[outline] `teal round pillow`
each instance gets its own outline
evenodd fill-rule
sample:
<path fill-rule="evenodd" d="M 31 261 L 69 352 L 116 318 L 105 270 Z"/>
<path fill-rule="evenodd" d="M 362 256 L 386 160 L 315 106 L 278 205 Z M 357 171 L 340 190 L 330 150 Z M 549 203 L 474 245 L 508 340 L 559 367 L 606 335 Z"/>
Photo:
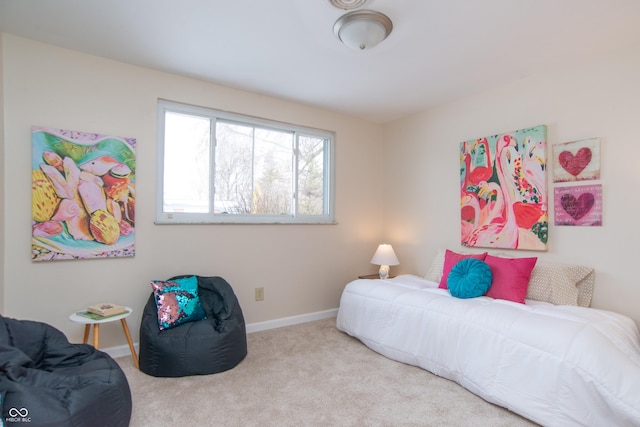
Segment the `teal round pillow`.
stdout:
<path fill-rule="evenodd" d="M 459 298 L 474 298 L 486 294 L 490 287 L 492 282 L 492 273 L 490 267 L 483 261 L 471 258 L 465 258 L 456 263 L 450 272 L 447 278 L 447 286 L 452 296 Z"/>

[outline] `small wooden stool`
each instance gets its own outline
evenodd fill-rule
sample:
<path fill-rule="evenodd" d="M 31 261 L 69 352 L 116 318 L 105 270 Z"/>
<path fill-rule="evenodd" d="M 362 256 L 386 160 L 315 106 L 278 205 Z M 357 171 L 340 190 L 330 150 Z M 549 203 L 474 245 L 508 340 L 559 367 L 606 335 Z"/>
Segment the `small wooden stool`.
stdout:
<path fill-rule="evenodd" d="M 124 333 L 128 343 L 135 367 L 139 370 L 139 361 L 131 338 L 126 319 L 132 312 L 132 308 L 128 307 L 125 307 L 125 313 L 108 317 L 101 319 L 93 319 L 74 313 L 69 316 L 70 320 L 76 323 L 85 324 L 83 343 L 87 345 L 91 326 L 93 324 L 93 344 L 94 348 L 98 349 L 100 324 L 112 322 L 118 320 L 120 320 Z"/>

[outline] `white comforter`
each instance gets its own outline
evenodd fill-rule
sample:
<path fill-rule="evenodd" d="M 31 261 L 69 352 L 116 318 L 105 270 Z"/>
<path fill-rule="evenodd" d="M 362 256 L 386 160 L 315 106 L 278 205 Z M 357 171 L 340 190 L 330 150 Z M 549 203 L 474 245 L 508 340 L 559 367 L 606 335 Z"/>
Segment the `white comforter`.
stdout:
<path fill-rule="evenodd" d="M 570 306 L 555 306 L 547 303 L 527 300 L 526 305 L 488 298 L 459 299 L 451 296 L 447 290 L 438 289 L 437 284 L 415 276 L 405 275 L 387 280 L 355 280 L 347 285 L 342 295 L 337 321 L 339 329 L 359 339 L 371 349 L 397 361 L 417 366 L 454 381 L 488 401 L 497 404 L 545 426 L 640 426 L 640 335 L 634 322 L 627 317 L 608 311 Z"/>

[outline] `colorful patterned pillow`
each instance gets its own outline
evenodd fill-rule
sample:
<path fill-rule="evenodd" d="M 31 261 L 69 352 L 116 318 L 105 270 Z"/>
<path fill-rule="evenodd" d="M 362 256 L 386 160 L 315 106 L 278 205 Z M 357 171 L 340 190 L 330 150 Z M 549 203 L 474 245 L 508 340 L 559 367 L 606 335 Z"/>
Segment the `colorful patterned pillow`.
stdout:
<path fill-rule="evenodd" d="M 544 301 L 558 305 L 574 305 L 586 307 L 590 306 L 593 290 L 595 278 L 594 268 L 571 264 L 555 263 L 539 260 L 532 272 L 526 298 L 533 300 Z"/>
<path fill-rule="evenodd" d="M 158 325 L 160 330 L 170 329 L 183 323 L 205 319 L 206 315 L 203 308 L 198 295 L 198 282 L 195 276 L 184 278 L 168 281 L 152 281 L 151 283 L 157 308 Z"/>
<path fill-rule="evenodd" d="M 479 297 L 487 293 L 492 283 L 492 272 L 488 265 L 483 261 L 472 258 L 465 258 L 456 263 L 451 270 L 447 279 L 447 286 L 452 296 L 459 298 L 474 298 Z"/>

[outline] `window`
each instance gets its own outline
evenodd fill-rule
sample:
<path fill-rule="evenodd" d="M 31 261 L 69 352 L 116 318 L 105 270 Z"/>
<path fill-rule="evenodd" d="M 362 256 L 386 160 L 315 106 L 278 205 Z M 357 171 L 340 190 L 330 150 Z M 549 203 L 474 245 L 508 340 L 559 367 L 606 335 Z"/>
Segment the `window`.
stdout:
<path fill-rule="evenodd" d="M 166 101 L 159 101 L 157 223 L 334 223 L 333 175 L 334 133 Z"/>

